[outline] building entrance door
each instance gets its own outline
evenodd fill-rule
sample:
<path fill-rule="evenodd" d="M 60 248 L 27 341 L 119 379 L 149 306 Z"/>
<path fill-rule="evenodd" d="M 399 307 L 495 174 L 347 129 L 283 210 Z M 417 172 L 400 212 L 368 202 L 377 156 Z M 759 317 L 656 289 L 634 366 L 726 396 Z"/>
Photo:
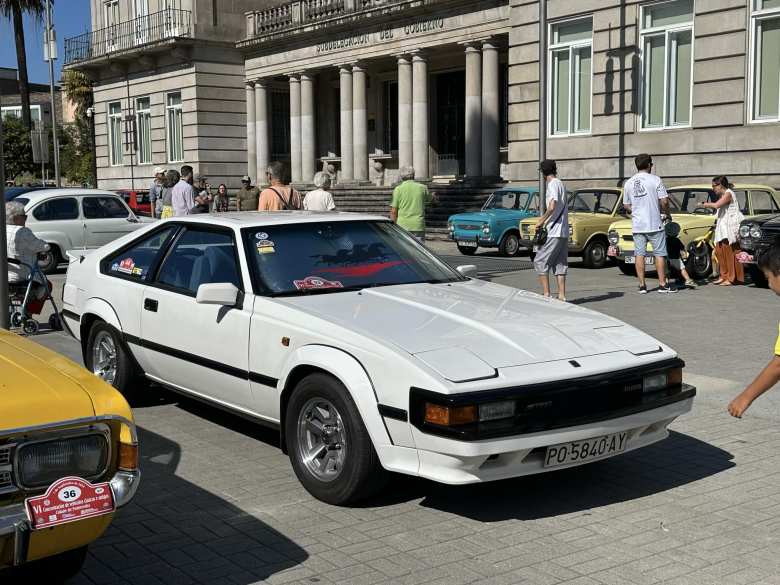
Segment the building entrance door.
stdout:
<path fill-rule="evenodd" d="M 444 73 L 436 75 L 436 147 L 438 160 L 435 165 L 435 175 L 462 175 L 464 171 L 465 147 L 465 70 L 456 72 Z"/>

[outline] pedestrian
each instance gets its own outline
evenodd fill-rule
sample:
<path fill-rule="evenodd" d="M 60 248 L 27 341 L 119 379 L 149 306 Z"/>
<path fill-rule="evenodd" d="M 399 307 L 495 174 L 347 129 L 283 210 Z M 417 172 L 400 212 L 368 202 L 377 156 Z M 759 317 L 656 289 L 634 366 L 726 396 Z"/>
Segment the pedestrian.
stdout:
<path fill-rule="evenodd" d="M 51 247 L 45 241 L 37 238 L 31 230 L 25 226 L 27 218 L 24 206 L 20 201 L 11 201 L 5 203 L 6 223 L 6 242 L 7 258 L 23 263 L 29 266 L 34 266 L 38 260 L 38 254 L 48 251 Z M 26 282 L 30 275 L 30 268 L 9 261 L 7 276 L 8 282 L 16 284 Z M 35 299 L 43 299 L 46 293 L 46 283 L 39 280 L 33 283 L 32 292 Z"/>
<path fill-rule="evenodd" d="M 213 196 L 211 190 L 211 186 L 208 182 L 206 177 L 202 175 L 195 175 L 195 187 L 196 197 L 199 197 L 207 202 L 210 210 L 210 208 L 213 202 Z"/>
<path fill-rule="evenodd" d="M 566 277 L 568 269 L 568 244 L 569 232 L 568 211 L 565 187 L 561 180 L 557 178 L 557 163 L 553 160 L 543 160 L 540 165 L 540 171 L 543 175 L 546 182 L 546 212 L 536 220 L 535 230 L 538 234 L 542 228 L 546 229 L 546 239 L 535 253 L 534 266 L 545 297 L 551 297 L 549 275 L 551 270 L 556 278 L 558 300 L 566 302 Z"/>
<path fill-rule="evenodd" d="M 174 212 L 172 204 L 172 199 L 173 187 L 179 182 L 180 176 L 179 172 L 173 169 L 166 171 L 164 185 L 162 191 L 162 207 L 160 215 L 160 219 L 166 219 L 174 216 Z"/>
<path fill-rule="evenodd" d="M 671 221 L 666 224 L 665 229 L 667 241 L 667 252 L 670 269 L 674 268 L 678 270 L 682 278 L 686 288 L 695 288 L 696 284 L 687 271 L 685 262 L 688 257 L 688 253 L 679 237 L 680 227 L 678 223 Z"/>
<path fill-rule="evenodd" d="M 283 163 L 277 162 L 271 162 L 268 167 L 267 172 L 267 176 L 270 186 L 263 190 L 260 195 L 257 210 L 262 211 L 299 210 L 303 207 L 300 193 L 285 182 L 285 175 Z"/>
<path fill-rule="evenodd" d="M 196 204 L 196 193 L 192 184 L 193 180 L 193 168 L 189 165 L 183 165 L 181 169 L 179 182 L 173 186 L 172 195 L 172 204 L 175 217 L 185 216 L 191 214 Z"/>
<path fill-rule="evenodd" d="M 651 173 L 653 162 L 649 154 L 644 153 L 635 156 L 635 164 L 638 172 L 626 181 L 624 186 L 623 203 L 627 212 L 631 214 L 633 235 L 635 247 L 636 270 L 639 282 L 638 294 L 647 294 L 645 275 L 645 260 L 648 242 L 652 245 L 659 282 L 658 293 L 676 293 L 676 289 L 669 286 L 666 275 L 666 260 L 667 254 L 666 235 L 664 227 L 664 219 L 670 219 L 668 195 L 662 181 L 658 176 Z"/>
<path fill-rule="evenodd" d="M 237 208 L 238 211 L 254 211 L 258 209 L 258 202 L 260 194 L 260 190 L 255 186 L 251 186 L 251 176 L 243 176 L 241 180 L 242 186 L 237 192 L 236 196 Z"/>
<path fill-rule="evenodd" d="M 156 167 L 154 170 L 154 178 L 149 190 L 150 210 L 151 215 L 154 219 L 160 217 L 162 209 L 162 191 L 164 187 L 165 177 L 165 169 L 161 167 Z"/>
<path fill-rule="evenodd" d="M 780 336 L 778 336 L 774 349 L 774 355 L 768 364 L 761 372 L 728 406 L 728 411 L 733 417 L 741 418 L 744 413 L 757 398 L 777 384 L 780 379 Z M 780 240 L 776 240 L 772 246 L 759 256 L 757 261 L 758 267 L 764 274 L 770 288 L 776 295 L 780 295 Z"/>
<path fill-rule="evenodd" d="M 427 206 L 436 202 L 436 197 L 430 193 L 425 185 L 415 180 L 415 169 L 410 166 L 400 168 L 400 182 L 393 191 L 390 207 L 390 217 L 392 221 L 410 233 L 422 243 L 425 239 L 425 211 Z"/>
<path fill-rule="evenodd" d="M 229 197 L 226 185 L 223 183 L 218 186 L 217 194 L 214 197 L 214 201 L 213 208 L 215 212 L 227 212 L 229 209 Z"/>
<path fill-rule="evenodd" d="M 717 210 L 717 217 L 715 231 L 715 251 L 720 277 L 713 283 L 722 286 L 728 286 L 744 282 L 744 269 L 742 264 L 736 260 L 736 255 L 739 251 L 738 238 L 740 224 L 744 218 L 740 210 L 738 201 L 731 184 L 726 176 L 715 176 L 712 181 L 712 188 L 718 197 L 716 202 L 704 202 L 702 207 Z"/>
<path fill-rule="evenodd" d="M 336 207 L 333 197 L 329 190 L 331 186 L 331 176 L 327 173 L 322 171 L 315 173 L 313 180 L 316 189 L 307 193 L 303 202 L 303 206 L 305 210 L 314 211 L 334 211 Z"/>

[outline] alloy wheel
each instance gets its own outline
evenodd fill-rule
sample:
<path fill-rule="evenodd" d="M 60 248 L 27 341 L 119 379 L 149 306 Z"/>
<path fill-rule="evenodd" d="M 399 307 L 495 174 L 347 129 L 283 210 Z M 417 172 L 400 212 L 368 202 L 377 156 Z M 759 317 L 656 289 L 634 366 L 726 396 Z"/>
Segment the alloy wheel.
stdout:
<path fill-rule="evenodd" d="M 347 455 L 347 437 L 341 414 L 331 402 L 323 398 L 311 398 L 301 410 L 298 417 L 297 446 L 299 459 L 316 479 L 325 482 L 333 481 L 342 473 Z"/>
<path fill-rule="evenodd" d="M 114 383 L 117 372 L 117 348 L 113 337 L 108 331 L 100 331 L 95 337 L 92 349 L 92 369 L 93 373 L 106 382 L 110 384 Z"/>

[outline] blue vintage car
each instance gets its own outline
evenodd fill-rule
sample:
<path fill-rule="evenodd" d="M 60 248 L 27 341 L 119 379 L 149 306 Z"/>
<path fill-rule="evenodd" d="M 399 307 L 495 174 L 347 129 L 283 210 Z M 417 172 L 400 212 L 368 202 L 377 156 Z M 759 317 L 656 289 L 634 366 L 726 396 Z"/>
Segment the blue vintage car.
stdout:
<path fill-rule="evenodd" d="M 516 256 L 520 250 L 519 233 L 519 221 L 528 217 L 539 215 L 538 187 L 508 186 L 493 193 L 488 199 L 479 212 L 462 213 L 451 216 L 448 220 L 449 237 L 457 243 L 458 250 L 464 255 L 473 255 L 479 247 L 488 248 L 498 248 L 501 254 L 507 256 Z"/>

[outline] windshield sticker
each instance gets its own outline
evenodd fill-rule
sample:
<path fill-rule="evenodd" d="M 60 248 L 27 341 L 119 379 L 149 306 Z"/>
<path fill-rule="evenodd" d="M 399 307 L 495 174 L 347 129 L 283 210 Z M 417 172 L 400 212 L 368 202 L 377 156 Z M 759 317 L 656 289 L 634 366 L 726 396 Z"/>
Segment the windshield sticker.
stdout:
<path fill-rule="evenodd" d="M 396 261 L 378 262 L 357 266 L 326 268 L 321 269 L 322 271 L 339 276 L 354 277 L 366 277 L 374 275 L 386 269 L 399 266 L 407 265 L 410 261 L 406 260 L 394 260 Z"/>
<path fill-rule="evenodd" d="M 275 253 L 275 244 L 273 241 L 265 240 L 259 240 L 256 245 L 257 250 L 259 254 L 271 254 Z"/>
<path fill-rule="evenodd" d="M 270 237 L 269 236 L 267 233 L 263 232 L 258 232 L 255 236 L 256 239 L 259 240 L 266 240 Z"/>
<path fill-rule="evenodd" d="M 294 280 L 293 283 L 297 290 L 326 289 L 343 288 L 343 284 L 338 281 L 331 281 L 315 276 L 309 276 L 302 280 Z"/>
<path fill-rule="evenodd" d="M 119 264 L 116 269 L 116 271 L 127 274 L 132 274 L 135 267 L 134 259 L 130 258 L 124 258 Z"/>
<path fill-rule="evenodd" d="M 132 274 L 136 276 L 142 276 L 144 272 L 144 270 L 140 267 L 134 267 L 132 270 Z"/>

